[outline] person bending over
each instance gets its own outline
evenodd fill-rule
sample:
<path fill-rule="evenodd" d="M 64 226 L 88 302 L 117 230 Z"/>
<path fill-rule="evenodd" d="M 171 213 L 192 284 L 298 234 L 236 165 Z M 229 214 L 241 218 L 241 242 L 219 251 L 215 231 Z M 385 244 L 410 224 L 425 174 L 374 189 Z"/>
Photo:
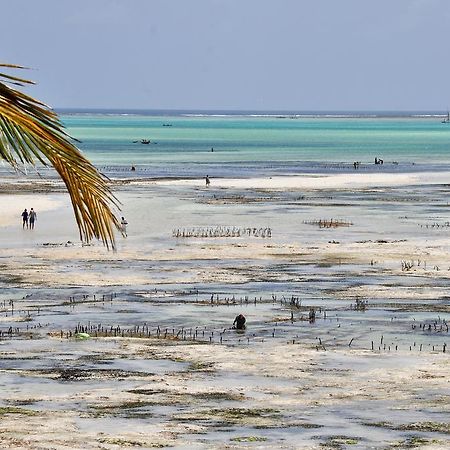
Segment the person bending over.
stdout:
<path fill-rule="evenodd" d="M 246 320 L 244 316 L 241 314 L 240 314 L 234 318 L 233 327 L 234 328 L 238 330 L 244 330 L 246 326 L 245 325 Z"/>

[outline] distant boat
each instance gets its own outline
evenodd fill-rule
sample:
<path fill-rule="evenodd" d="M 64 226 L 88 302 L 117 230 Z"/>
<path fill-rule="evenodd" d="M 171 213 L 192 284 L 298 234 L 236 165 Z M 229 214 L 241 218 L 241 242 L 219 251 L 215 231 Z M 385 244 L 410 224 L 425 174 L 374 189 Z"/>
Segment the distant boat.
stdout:
<path fill-rule="evenodd" d="M 135 143 L 148 144 L 152 143 L 156 144 L 156 142 L 153 142 L 147 139 L 143 139 L 139 140 L 136 140 L 132 142 Z"/>
<path fill-rule="evenodd" d="M 448 110 L 446 118 L 443 119 L 441 123 L 450 123 L 450 113 Z"/>

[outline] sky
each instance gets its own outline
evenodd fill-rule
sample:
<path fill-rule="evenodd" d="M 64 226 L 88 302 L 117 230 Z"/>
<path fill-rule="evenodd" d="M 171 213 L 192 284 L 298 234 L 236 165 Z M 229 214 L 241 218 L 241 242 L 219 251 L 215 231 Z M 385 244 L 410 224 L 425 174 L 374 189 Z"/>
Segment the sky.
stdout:
<path fill-rule="evenodd" d="M 0 61 L 23 65 L 31 68 L 19 74 L 39 83 L 25 91 L 56 108 L 82 108 L 151 109 L 324 111 L 446 111 L 450 104 L 450 0 L 15 0 L 2 2 L 1 50 Z"/>

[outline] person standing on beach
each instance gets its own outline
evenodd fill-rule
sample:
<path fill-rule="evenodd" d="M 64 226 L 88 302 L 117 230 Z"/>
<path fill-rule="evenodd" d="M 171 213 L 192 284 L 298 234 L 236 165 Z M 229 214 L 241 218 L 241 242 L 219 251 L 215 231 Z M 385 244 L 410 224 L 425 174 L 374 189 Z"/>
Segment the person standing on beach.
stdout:
<path fill-rule="evenodd" d="M 205 178 L 206 186 L 207 187 L 209 187 L 210 183 L 210 180 L 208 175 L 207 174 Z"/>
<path fill-rule="evenodd" d="M 37 215 L 33 208 L 31 208 L 29 214 L 29 227 L 30 229 L 34 229 L 34 224 L 37 219 Z"/>
<path fill-rule="evenodd" d="M 23 230 L 25 227 L 26 226 L 28 230 L 28 212 L 25 208 L 21 215 L 23 220 Z"/>
<path fill-rule="evenodd" d="M 127 227 L 128 223 L 124 217 L 121 217 L 121 230 L 124 237 L 127 237 Z"/>

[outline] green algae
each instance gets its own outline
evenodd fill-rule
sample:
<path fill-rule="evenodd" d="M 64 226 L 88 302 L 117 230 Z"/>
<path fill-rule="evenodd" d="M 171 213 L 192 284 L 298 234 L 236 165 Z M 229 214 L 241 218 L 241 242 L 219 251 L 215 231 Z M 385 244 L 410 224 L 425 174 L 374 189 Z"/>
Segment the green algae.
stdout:
<path fill-rule="evenodd" d="M 425 446 L 432 444 L 440 445 L 444 445 L 443 442 L 436 439 L 429 439 L 417 436 L 413 436 L 405 440 L 397 442 L 390 445 L 390 449 L 407 449 L 420 447 Z"/>
<path fill-rule="evenodd" d="M 167 443 L 143 442 L 134 440 L 130 440 L 121 438 L 107 437 L 97 439 L 99 443 L 111 445 L 120 446 L 120 448 L 136 447 L 155 448 L 162 448 L 169 447 L 172 445 Z"/>
<path fill-rule="evenodd" d="M 230 439 L 231 441 L 236 442 L 262 442 L 267 441 L 267 438 L 256 436 L 243 436 L 241 437 L 237 437 Z"/>
<path fill-rule="evenodd" d="M 343 436 L 338 435 L 336 436 L 330 436 L 326 441 L 326 442 L 319 444 L 323 447 L 330 449 L 341 449 L 345 446 L 353 445 L 357 445 L 359 443 L 360 439 L 355 437 Z"/>
<path fill-rule="evenodd" d="M 7 406 L 5 407 L 0 407 L 0 416 L 8 414 L 12 414 L 25 415 L 30 416 L 37 415 L 37 412 L 27 409 L 14 406 Z"/>
<path fill-rule="evenodd" d="M 396 425 L 392 423 L 388 422 L 383 422 L 365 423 L 364 425 L 368 426 L 384 428 L 395 430 L 406 431 L 413 431 L 434 432 L 438 432 L 443 433 L 450 434 L 450 423 L 442 422 L 434 422 L 429 421 L 425 422 L 417 422 L 406 424 L 400 424 Z"/>

